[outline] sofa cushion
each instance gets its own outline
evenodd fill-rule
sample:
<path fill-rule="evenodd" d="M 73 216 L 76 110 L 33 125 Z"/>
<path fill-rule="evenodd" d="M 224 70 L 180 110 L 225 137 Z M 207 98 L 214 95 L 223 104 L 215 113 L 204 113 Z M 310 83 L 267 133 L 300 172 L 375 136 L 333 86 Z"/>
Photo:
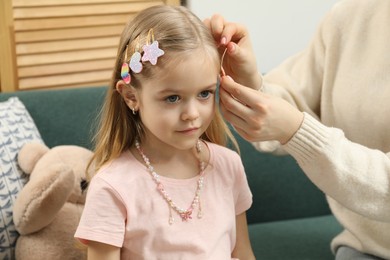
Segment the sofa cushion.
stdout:
<path fill-rule="evenodd" d="M 101 108 L 108 87 L 88 87 L 84 88 L 61 89 L 41 90 L 21 91 L 13 93 L 1 93 L 0 97 L 0 101 L 16 94 L 23 103 L 34 120 L 37 127 L 42 135 L 45 143 L 48 147 L 52 147 L 60 145 L 77 145 L 88 148 L 92 148 L 91 140 L 94 132 L 93 130 L 97 121 L 97 116 Z"/>
<path fill-rule="evenodd" d="M 275 221 L 307 217 L 323 216 L 331 213 L 325 196 L 307 177 L 301 169 L 294 158 L 289 155 L 283 155 L 277 156 L 269 153 L 259 152 L 249 143 L 236 134 L 236 137 L 240 145 L 241 154 L 248 180 L 254 199 L 252 207 L 247 212 L 248 223 L 254 223 Z"/>
<path fill-rule="evenodd" d="M 17 97 L 13 97 L 5 101 L 0 103 L 0 181 L 0 246 L 0 259 L 14 259 L 14 248 L 18 235 L 13 223 L 12 214 L 13 204 L 19 191 L 21 190 L 27 180 L 26 175 L 22 173 L 17 164 L 17 155 L 21 147 L 26 143 L 32 141 L 42 141 L 41 137 L 31 117 L 22 102 Z"/>
<path fill-rule="evenodd" d="M 257 259 L 271 260 L 330 260 L 334 259 L 330 246 L 331 241 L 336 235 L 342 231 L 342 228 L 333 215 L 324 215 L 326 216 L 279 221 L 255 224 L 249 225 L 249 233 L 253 249 Z"/>

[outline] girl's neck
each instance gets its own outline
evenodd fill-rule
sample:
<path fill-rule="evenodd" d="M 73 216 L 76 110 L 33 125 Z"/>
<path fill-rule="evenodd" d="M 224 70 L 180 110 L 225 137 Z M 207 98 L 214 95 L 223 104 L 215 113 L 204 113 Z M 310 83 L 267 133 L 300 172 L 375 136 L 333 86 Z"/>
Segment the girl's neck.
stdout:
<path fill-rule="evenodd" d="M 143 152 L 149 159 L 151 164 L 154 168 L 157 173 L 161 176 L 177 179 L 185 179 L 192 178 L 198 176 L 199 172 L 199 164 L 201 160 L 207 165 L 209 158 L 209 152 L 207 146 L 202 141 L 201 144 L 202 152 L 198 153 L 195 146 L 190 149 L 186 150 L 180 150 L 176 148 L 167 146 L 168 147 L 159 147 L 150 145 L 146 142 L 142 142 L 140 145 Z M 134 146 L 131 151 L 135 158 L 143 164 L 143 160 L 139 153 Z"/>

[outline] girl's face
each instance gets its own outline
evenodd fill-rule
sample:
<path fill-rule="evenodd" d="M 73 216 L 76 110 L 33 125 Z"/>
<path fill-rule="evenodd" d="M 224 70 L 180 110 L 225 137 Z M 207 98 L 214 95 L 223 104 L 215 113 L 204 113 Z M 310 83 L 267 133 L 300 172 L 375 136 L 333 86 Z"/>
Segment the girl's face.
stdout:
<path fill-rule="evenodd" d="M 213 118 L 215 111 L 215 97 L 217 82 L 217 78 L 219 71 L 215 61 L 210 58 L 204 58 L 204 53 L 198 52 L 190 55 L 184 59 L 180 59 L 172 62 L 173 66 L 168 67 L 159 72 L 160 77 L 156 77 L 153 79 L 144 80 L 142 87 L 136 92 L 138 112 L 145 127 L 146 137 L 146 142 L 149 147 L 175 148 L 182 150 L 193 148 L 199 138 L 209 126 Z"/>

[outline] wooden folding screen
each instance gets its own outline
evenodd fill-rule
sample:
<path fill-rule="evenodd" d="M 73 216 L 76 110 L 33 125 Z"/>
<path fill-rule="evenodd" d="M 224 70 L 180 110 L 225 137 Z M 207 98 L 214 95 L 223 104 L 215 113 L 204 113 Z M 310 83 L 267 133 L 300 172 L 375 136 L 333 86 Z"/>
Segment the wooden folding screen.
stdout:
<path fill-rule="evenodd" d="M 71 87 L 107 85 L 110 78 L 120 34 L 127 20 L 146 7 L 159 4 L 179 4 L 180 0 L 137 0 L 21 0 L 1 0 L 0 9 L 0 48 L 1 60 L 0 67 L 1 91 L 8 91 L 44 88 Z"/>

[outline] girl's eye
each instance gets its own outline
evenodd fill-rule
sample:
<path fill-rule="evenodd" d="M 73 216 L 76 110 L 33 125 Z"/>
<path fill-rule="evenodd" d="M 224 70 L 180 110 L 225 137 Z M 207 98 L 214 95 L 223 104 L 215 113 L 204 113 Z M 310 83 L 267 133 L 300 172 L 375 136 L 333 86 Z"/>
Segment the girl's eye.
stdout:
<path fill-rule="evenodd" d="M 165 102 L 172 103 L 177 103 L 179 100 L 180 99 L 178 95 L 174 95 L 170 96 L 165 99 L 167 101 Z"/>
<path fill-rule="evenodd" d="M 199 96 L 201 99 L 205 99 L 210 98 L 208 97 L 212 94 L 210 90 L 208 90 L 200 92 Z"/>

